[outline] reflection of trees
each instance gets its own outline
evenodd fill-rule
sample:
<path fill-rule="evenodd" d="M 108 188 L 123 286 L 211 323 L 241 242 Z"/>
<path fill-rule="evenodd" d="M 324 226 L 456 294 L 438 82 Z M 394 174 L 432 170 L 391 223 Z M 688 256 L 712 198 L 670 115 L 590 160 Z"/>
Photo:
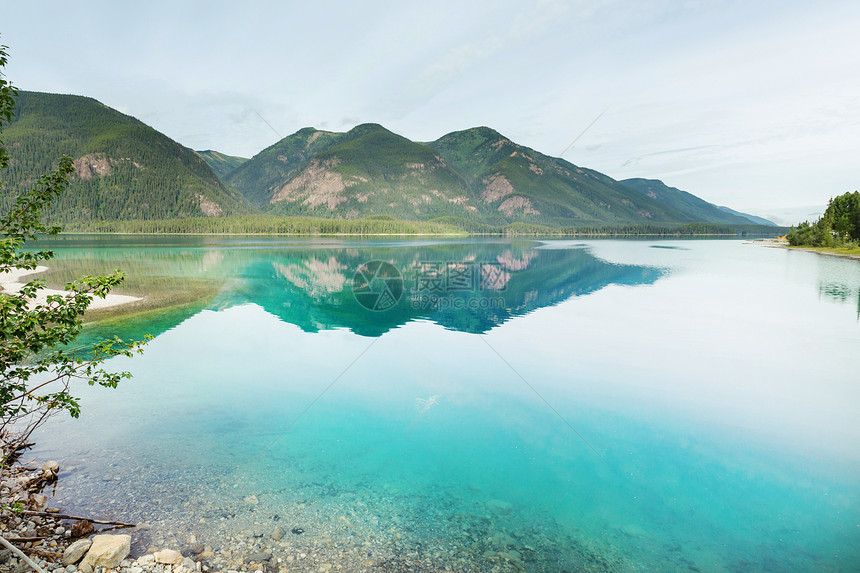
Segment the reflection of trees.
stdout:
<path fill-rule="evenodd" d="M 819 295 L 830 300 L 846 303 L 852 303 L 856 301 L 857 307 L 857 317 L 860 321 L 860 287 L 851 285 L 841 282 L 829 282 L 823 281 L 819 283 Z"/>

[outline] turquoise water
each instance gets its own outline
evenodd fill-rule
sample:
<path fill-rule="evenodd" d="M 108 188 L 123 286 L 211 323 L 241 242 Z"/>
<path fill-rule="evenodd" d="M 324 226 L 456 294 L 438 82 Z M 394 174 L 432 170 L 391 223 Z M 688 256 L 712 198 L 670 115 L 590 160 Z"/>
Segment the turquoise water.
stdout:
<path fill-rule="evenodd" d="M 187 287 L 157 279 L 168 275 L 207 283 L 200 300 L 170 306 L 162 312 L 95 324 L 84 337 L 145 332 L 156 335 L 143 356 L 110 364 L 133 372 L 135 378 L 115 391 L 80 389 L 84 413 L 78 421 L 56 419 L 39 435 L 36 456 L 59 458 L 65 469 L 55 501 L 63 507 L 155 523 L 141 547 L 194 531 L 215 545 L 229 545 L 231 532 L 278 522 L 306 531 L 288 539 L 291 547 L 325 552 L 337 546 L 345 570 L 357 570 L 358 547 L 389 564 L 411 552 L 432 570 L 521 571 L 856 571 L 860 562 L 860 388 L 860 262 L 727 241 L 321 241 L 227 238 L 71 238 L 57 243 L 54 267 L 127 268 L 131 294 L 146 295 L 147 276 L 165 289 Z M 368 311 L 353 298 L 353 276 L 364 262 L 387 261 L 403 276 L 403 296 L 391 309 Z"/>

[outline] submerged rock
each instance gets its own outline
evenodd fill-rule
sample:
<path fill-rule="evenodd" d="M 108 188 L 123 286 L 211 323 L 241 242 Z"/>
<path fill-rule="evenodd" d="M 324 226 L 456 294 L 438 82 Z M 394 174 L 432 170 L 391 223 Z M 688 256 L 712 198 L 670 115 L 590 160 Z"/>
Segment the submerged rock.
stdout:
<path fill-rule="evenodd" d="M 245 559 L 246 563 L 262 563 L 271 559 L 273 555 L 260 551 L 249 554 Z"/>
<path fill-rule="evenodd" d="M 168 549 L 163 550 L 155 553 L 154 558 L 156 563 L 173 565 L 181 563 L 183 559 L 183 557 L 179 551 Z"/>
<path fill-rule="evenodd" d="M 85 520 L 79 520 L 72 524 L 71 529 L 71 537 L 82 537 L 88 535 L 94 531 L 94 527 L 89 521 Z"/>
<path fill-rule="evenodd" d="M 488 510 L 493 513 L 499 515 L 506 515 L 511 513 L 513 509 L 513 505 L 509 502 L 502 500 L 494 499 L 486 502 L 485 505 Z"/>

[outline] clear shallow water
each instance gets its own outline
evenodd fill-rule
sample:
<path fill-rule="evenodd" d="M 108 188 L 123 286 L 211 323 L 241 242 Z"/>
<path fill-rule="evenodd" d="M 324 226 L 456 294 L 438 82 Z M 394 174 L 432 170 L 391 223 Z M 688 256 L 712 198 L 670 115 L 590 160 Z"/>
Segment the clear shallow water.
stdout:
<path fill-rule="evenodd" d="M 372 547 L 374 560 L 415 552 L 440 570 L 617 571 L 852 571 L 860 561 L 860 392 L 857 381 L 860 364 L 860 263 L 727 241 L 285 241 L 274 239 L 172 238 L 74 239 L 59 243 L 52 273 L 71 268 L 136 270 L 125 290 L 137 295 L 151 283 L 164 310 L 112 318 L 92 328 L 86 336 L 157 334 L 142 357 L 112 365 L 133 371 L 135 379 L 116 391 L 82 389 L 82 420 L 55 420 L 39 437 L 39 456 L 59 458 L 67 469 L 56 496 L 63 507 L 155 522 L 152 544 L 192 530 L 218 546 L 232 532 L 279 522 L 307 531 L 288 540 L 293 547 L 341 551 L 345 563 L 358 557 L 347 548 Z M 369 260 L 390 261 L 404 276 L 405 298 L 385 313 L 367 311 L 352 297 L 353 274 Z M 426 298 L 430 264 L 448 262 L 474 273 L 473 284 L 445 283 L 433 306 Z M 253 493 L 259 505 L 242 501 Z"/>

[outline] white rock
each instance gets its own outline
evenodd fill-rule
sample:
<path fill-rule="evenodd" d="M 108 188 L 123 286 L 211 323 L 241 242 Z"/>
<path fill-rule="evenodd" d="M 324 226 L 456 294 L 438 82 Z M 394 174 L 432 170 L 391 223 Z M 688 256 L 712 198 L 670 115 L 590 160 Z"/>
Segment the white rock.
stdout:
<path fill-rule="evenodd" d="M 84 564 L 94 568 L 98 566 L 106 568 L 115 568 L 128 556 L 130 549 L 131 535 L 111 535 L 103 534 L 101 535 L 95 535 L 92 539 L 92 545 L 78 568 L 82 569 Z"/>
<path fill-rule="evenodd" d="M 82 539 L 73 543 L 66 548 L 63 554 L 62 561 L 63 565 L 67 566 L 72 565 L 80 561 L 90 548 L 93 542 L 88 539 Z"/>
<path fill-rule="evenodd" d="M 187 569 L 190 571 L 194 571 L 196 570 L 196 566 L 195 562 L 191 559 L 187 557 L 185 557 L 182 561 L 182 565 Z"/>
<path fill-rule="evenodd" d="M 248 505 L 255 506 L 259 504 L 259 501 L 256 495 L 251 495 L 246 497 L 242 500 Z"/>
<path fill-rule="evenodd" d="M 146 566 L 151 565 L 155 563 L 155 557 L 152 555 L 143 555 L 137 560 L 139 565 L 144 566 Z"/>
<path fill-rule="evenodd" d="M 182 562 L 183 557 L 179 551 L 168 549 L 163 550 L 155 553 L 154 558 L 156 563 L 174 565 Z"/>

